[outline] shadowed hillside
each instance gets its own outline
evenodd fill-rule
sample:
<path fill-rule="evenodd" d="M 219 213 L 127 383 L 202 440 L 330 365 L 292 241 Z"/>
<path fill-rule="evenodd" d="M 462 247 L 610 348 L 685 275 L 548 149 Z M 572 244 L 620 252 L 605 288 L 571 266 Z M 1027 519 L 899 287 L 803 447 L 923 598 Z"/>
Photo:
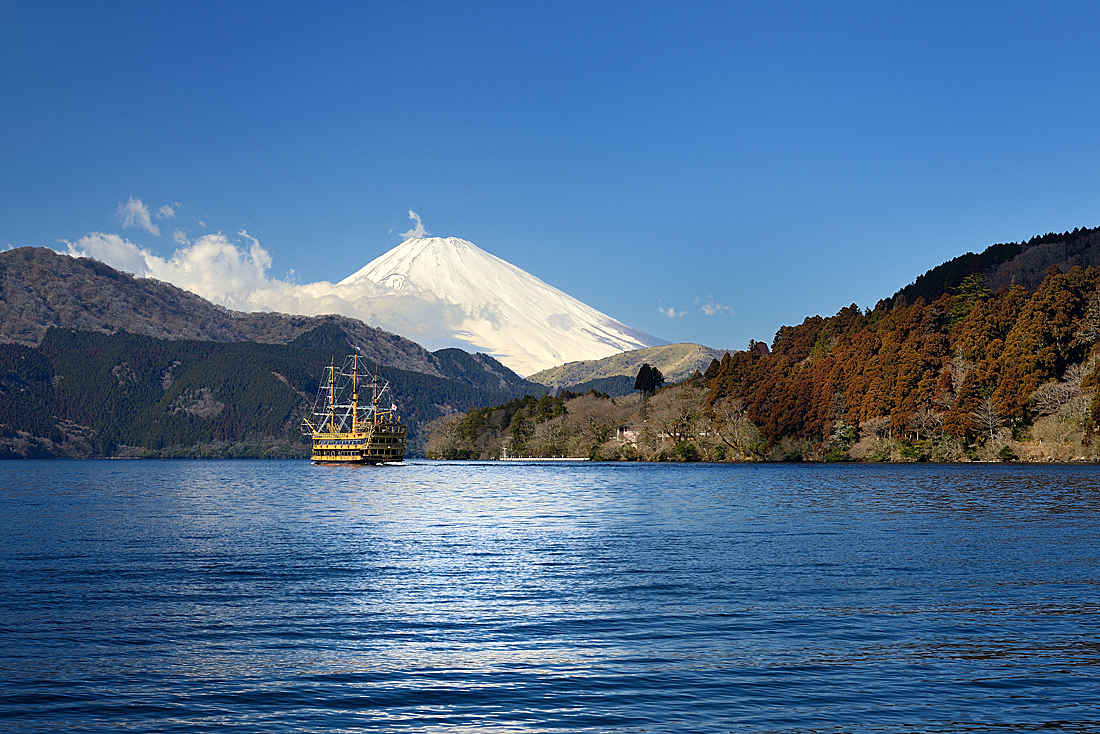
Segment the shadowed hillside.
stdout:
<path fill-rule="evenodd" d="M 370 360 L 438 376 L 443 376 L 430 352 L 412 341 L 344 316 L 294 316 L 276 313 L 245 313 L 228 310 L 178 287 L 152 279 L 138 279 L 91 259 L 70 257 L 46 248 L 24 248 L 0 252 L 0 341 L 35 346 L 44 338 L 47 328 L 54 327 L 110 333 L 120 330 L 156 338 L 285 344 L 323 324 L 334 324 L 354 340 Z"/>
<path fill-rule="evenodd" d="M 918 296 L 929 303 L 958 288 L 969 275 L 982 274 L 992 291 L 1004 286 L 1018 285 L 1029 291 L 1034 291 L 1044 279 L 1050 267 L 1056 265 L 1065 273 L 1075 266 L 1084 268 L 1100 266 L 1100 228 L 1086 229 L 1062 233 L 1051 233 L 1033 237 L 1026 242 L 991 245 L 979 254 L 967 253 L 931 269 L 894 295 L 891 302 L 913 303 Z"/>
<path fill-rule="evenodd" d="M 349 350 L 338 342 L 313 346 L 157 339 L 135 334 L 49 329 L 39 347 L 0 343 L 0 458 L 39 457 L 158 456 L 302 457 L 308 455 L 308 445 L 299 430 L 301 419 L 312 402 L 327 364 L 341 362 Z M 481 389 L 461 381 L 385 366 L 378 371 L 391 385 L 403 419 L 410 427 L 411 456 L 418 450 L 421 424 L 441 416 L 507 400 L 524 392 Z"/>

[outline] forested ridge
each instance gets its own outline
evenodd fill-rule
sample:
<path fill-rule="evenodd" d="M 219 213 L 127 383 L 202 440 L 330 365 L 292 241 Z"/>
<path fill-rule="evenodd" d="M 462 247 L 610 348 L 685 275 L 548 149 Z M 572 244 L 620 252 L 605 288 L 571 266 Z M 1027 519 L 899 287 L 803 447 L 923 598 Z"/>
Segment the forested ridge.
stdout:
<path fill-rule="evenodd" d="M 919 297 L 930 303 L 959 287 L 966 278 L 978 274 L 984 275 L 986 283 L 995 290 L 1002 286 L 1020 285 L 1029 291 L 1034 291 L 1045 277 L 1050 267 L 1055 264 L 1065 273 L 1075 266 L 1084 268 L 1100 266 L 1100 228 L 1076 228 L 1071 231 L 1034 236 L 1025 241 L 990 245 L 980 253 L 968 252 L 931 269 L 886 300 L 888 305 L 911 303 Z"/>
<path fill-rule="evenodd" d="M 240 456 L 287 457 L 308 455 L 308 444 L 298 427 L 330 360 L 340 363 L 348 351 L 343 333 L 325 324 L 292 345 L 157 339 L 123 332 L 113 334 L 50 328 L 38 348 L 15 344 L 0 344 L 0 457 L 162 456 Z M 420 425 L 445 413 L 505 401 L 523 389 L 522 383 L 505 390 L 493 390 L 454 380 L 382 365 L 380 375 L 390 381 L 403 418 L 410 426 L 412 451 L 419 447 Z M 480 354 L 444 355 L 473 373 L 483 367 Z"/>
<path fill-rule="evenodd" d="M 707 400 L 708 407 L 725 400 L 741 400 L 749 417 L 772 446 L 785 439 L 829 438 L 844 427 L 889 426 L 890 432 L 950 436 L 965 450 L 990 441 L 1022 439 L 1038 419 L 1073 405 L 1078 414 L 1062 416 L 1080 423 L 1082 446 L 1088 447 L 1100 416 L 1100 406 L 1093 397 L 1096 378 L 1094 350 L 1100 331 L 1100 270 L 1076 267 L 1063 274 L 1055 265 L 1032 295 L 1019 285 L 988 292 L 982 275 L 972 275 L 956 289 L 928 304 L 921 297 L 911 304 L 883 305 L 864 313 L 853 305 L 830 318 L 810 317 L 797 327 L 781 327 L 767 357 L 740 352 L 724 358 L 714 373 Z"/>
<path fill-rule="evenodd" d="M 756 349 L 728 353 L 699 376 L 662 389 L 650 400 L 607 401 L 597 410 L 590 395 L 580 419 L 570 419 L 576 398 L 561 405 L 559 416 L 531 409 L 471 412 L 464 421 L 442 419 L 432 426 L 429 447 L 439 455 L 493 455 L 505 450 L 539 452 L 565 447 L 571 454 L 605 458 L 748 460 L 1096 460 L 1100 423 L 1097 365 L 1100 360 L 1100 269 L 1075 267 L 1066 272 L 1053 265 L 1032 294 L 1018 284 L 989 290 L 984 273 L 972 273 L 934 300 L 894 298 L 865 311 L 852 304 L 831 317 L 810 316 L 801 325 L 780 327 L 768 355 Z"/>
<path fill-rule="evenodd" d="M 523 381 L 497 361 L 484 355 L 470 355 L 481 367 L 460 356 L 456 361 L 450 349 L 434 354 L 413 341 L 342 315 L 301 316 L 268 312 L 247 313 L 229 310 L 173 285 L 148 278 L 137 278 L 89 258 L 74 258 L 46 248 L 26 247 L 0 252 L 0 342 L 38 346 L 50 326 L 109 334 L 120 331 L 168 340 L 181 339 L 307 346 L 332 346 L 334 337 L 346 349 L 351 342 L 372 362 L 441 377 L 447 377 L 507 391 Z M 491 380 L 478 371 L 494 373 Z M 523 389 L 537 389 L 526 382 Z"/>

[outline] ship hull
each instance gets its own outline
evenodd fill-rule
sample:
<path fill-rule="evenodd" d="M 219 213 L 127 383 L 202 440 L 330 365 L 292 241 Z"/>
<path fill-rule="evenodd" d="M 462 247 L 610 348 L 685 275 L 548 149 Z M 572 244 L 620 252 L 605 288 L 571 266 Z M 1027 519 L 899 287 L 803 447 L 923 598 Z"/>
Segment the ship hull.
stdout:
<path fill-rule="evenodd" d="M 318 432 L 313 434 L 313 443 L 311 459 L 314 463 L 325 464 L 377 464 L 403 461 L 407 444 L 406 426 L 395 422 L 387 422 L 370 426 L 368 430 L 344 433 L 334 433 Z"/>

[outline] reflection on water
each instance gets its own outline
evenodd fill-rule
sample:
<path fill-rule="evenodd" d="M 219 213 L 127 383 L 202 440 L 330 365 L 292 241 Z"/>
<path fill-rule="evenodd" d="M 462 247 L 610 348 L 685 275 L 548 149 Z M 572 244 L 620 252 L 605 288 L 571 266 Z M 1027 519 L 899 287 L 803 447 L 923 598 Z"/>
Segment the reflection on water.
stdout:
<path fill-rule="evenodd" d="M 393 467 L 314 467 L 302 462 L 5 462 L 0 467 L 0 626 L 0 711 L 16 730 L 341 730 L 358 728 L 653 731 L 845 731 L 1082 728 L 1098 721 L 1098 471 L 1094 467 L 944 466 L 802 466 L 411 464 Z"/>

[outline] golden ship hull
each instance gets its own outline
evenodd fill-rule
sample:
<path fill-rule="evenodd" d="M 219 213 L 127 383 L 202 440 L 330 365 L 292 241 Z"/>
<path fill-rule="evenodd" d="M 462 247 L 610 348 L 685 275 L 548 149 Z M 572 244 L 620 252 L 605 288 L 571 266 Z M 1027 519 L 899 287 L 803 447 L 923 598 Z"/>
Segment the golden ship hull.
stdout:
<path fill-rule="evenodd" d="M 347 463 L 366 464 L 377 464 L 403 461 L 406 449 L 406 426 L 393 421 L 370 426 L 368 430 L 344 433 L 332 433 L 318 432 L 313 435 L 311 460 L 315 463 L 326 463 L 343 464 Z"/>

